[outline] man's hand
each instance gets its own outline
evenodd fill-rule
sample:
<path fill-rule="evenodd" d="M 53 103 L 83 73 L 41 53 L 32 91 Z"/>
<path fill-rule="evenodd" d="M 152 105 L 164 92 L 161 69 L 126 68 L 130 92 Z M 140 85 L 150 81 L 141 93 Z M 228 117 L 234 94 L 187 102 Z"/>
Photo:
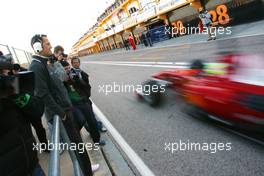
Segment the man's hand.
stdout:
<path fill-rule="evenodd" d="M 67 114 L 66 113 L 62 116 L 61 120 L 62 118 L 62 121 L 65 121 L 67 118 Z"/>
<path fill-rule="evenodd" d="M 63 116 L 62 117 L 63 122 L 64 121 L 68 118 L 66 117 L 72 116 L 72 108 L 67 108 L 69 109 L 66 109 Z"/>

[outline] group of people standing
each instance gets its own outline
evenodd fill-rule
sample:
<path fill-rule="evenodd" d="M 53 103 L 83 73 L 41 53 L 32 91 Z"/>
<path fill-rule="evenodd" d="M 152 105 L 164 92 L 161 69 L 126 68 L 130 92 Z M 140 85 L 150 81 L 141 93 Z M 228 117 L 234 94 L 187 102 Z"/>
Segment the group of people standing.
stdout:
<path fill-rule="evenodd" d="M 29 70 L 33 71 L 35 75 L 35 95 L 43 100 L 45 107 L 45 116 L 49 125 L 52 126 L 54 115 L 59 115 L 65 128 L 71 142 L 78 144 L 83 142 L 80 133 L 80 129 L 84 126 L 86 130 L 90 133 L 94 143 L 98 143 L 100 145 L 105 145 L 104 141 L 100 140 L 100 130 L 104 131 L 101 123 L 96 120 L 92 108 L 92 103 L 90 99 L 91 91 L 91 87 L 89 83 L 89 76 L 80 67 L 80 59 L 77 57 L 71 59 L 71 66 L 65 58 L 63 52 L 63 48 L 60 46 L 55 47 L 53 54 L 51 51 L 51 45 L 46 35 L 35 35 L 31 41 L 31 45 L 35 52 L 32 58 L 32 62 L 30 65 Z M 82 171 L 84 175 L 91 175 L 99 168 L 99 164 L 91 165 L 91 163 L 87 151 L 82 152 L 77 148 L 75 152 L 77 160 L 78 160 Z"/>
<path fill-rule="evenodd" d="M 43 145 L 48 146 L 48 140 L 46 135 L 46 131 L 42 123 L 43 114 L 50 129 L 53 125 L 53 120 L 55 115 L 59 116 L 68 136 L 71 144 L 73 143 L 77 146 L 81 145 L 85 145 L 81 137 L 80 130 L 84 127 L 89 133 L 93 141 L 92 145 L 101 146 L 105 145 L 105 141 L 101 140 L 100 132 L 106 131 L 101 122 L 96 119 L 93 112 L 92 103 L 90 99 L 91 91 L 91 86 L 89 82 L 89 75 L 80 68 L 81 63 L 78 57 L 70 58 L 70 64 L 62 46 L 55 46 L 53 54 L 51 50 L 51 45 L 46 35 L 33 35 L 30 43 L 35 53 L 32 57 L 32 61 L 28 69 L 33 75 L 31 82 L 34 86 L 31 92 L 18 94 L 9 85 L 9 77 L 27 69 L 21 67 L 17 68 L 14 63 L 0 52 L 0 62 L 5 64 L 10 62 L 8 69 L 0 67 L 0 113 L 2 120 L 0 134 L 0 142 L 1 146 L 0 151 L 0 165 L 1 175 L 19 175 L 46 176 L 40 165 L 38 159 L 37 152 L 34 148 L 36 141 L 31 130 L 31 125 L 35 129 L 39 142 Z M 90 159 L 86 150 L 78 147 L 74 151 L 83 175 L 86 176 L 92 176 L 94 172 L 98 170 L 100 166 L 99 164 L 91 164 Z M 64 139 L 62 134 L 60 144 L 68 141 Z M 49 153 L 49 149 L 47 147 L 44 152 Z M 61 149 L 60 153 L 64 152 Z"/>
<path fill-rule="evenodd" d="M 140 36 L 140 40 L 142 44 L 143 43 L 145 47 L 149 47 L 148 46 L 152 47 L 153 45 L 150 32 L 148 31 L 144 32 L 142 32 Z"/>
<path fill-rule="evenodd" d="M 135 49 L 136 51 L 137 47 L 136 45 L 142 44 L 143 45 L 146 47 L 150 46 L 151 48 L 153 45 L 150 32 L 148 31 L 145 32 L 141 32 L 139 38 L 139 40 L 135 41 L 135 38 L 130 34 L 128 38 L 129 39 L 124 40 L 124 45 L 126 50 L 130 50 L 130 45 L 134 51 Z"/>

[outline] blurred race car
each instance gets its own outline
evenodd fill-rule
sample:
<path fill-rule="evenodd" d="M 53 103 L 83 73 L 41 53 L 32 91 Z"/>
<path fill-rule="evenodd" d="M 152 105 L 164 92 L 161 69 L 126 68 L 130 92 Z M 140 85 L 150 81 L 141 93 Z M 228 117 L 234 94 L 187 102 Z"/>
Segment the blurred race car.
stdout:
<path fill-rule="evenodd" d="M 166 91 L 163 91 L 167 88 L 172 88 L 176 91 L 180 91 L 187 77 L 194 77 L 200 74 L 201 74 L 202 70 L 204 66 L 203 62 L 199 60 L 194 60 L 190 65 L 190 66 L 185 69 L 181 69 L 167 70 L 157 73 L 151 76 L 152 78 L 147 80 L 142 84 L 144 88 L 142 91 L 136 91 L 136 94 L 139 100 L 143 100 L 147 102 L 150 106 L 157 107 L 155 106 L 161 105 L 160 104 L 162 100 L 162 94 Z"/>
<path fill-rule="evenodd" d="M 205 64 L 201 61 L 195 61 L 191 64 L 189 69 L 175 70 L 161 72 L 152 76 L 154 78 L 145 82 L 144 84 L 157 85 L 169 87 L 181 94 L 188 104 L 196 109 L 196 114 L 216 120 L 229 125 L 236 126 L 240 128 L 246 128 L 251 130 L 264 132 L 264 61 L 260 56 L 252 55 L 233 54 L 231 55 L 222 56 L 220 62 L 216 63 L 209 63 Z M 137 96 L 142 99 L 147 101 L 152 106 L 157 106 L 161 102 L 162 96 L 162 92 L 153 92 L 148 95 L 143 92 L 137 92 Z"/>

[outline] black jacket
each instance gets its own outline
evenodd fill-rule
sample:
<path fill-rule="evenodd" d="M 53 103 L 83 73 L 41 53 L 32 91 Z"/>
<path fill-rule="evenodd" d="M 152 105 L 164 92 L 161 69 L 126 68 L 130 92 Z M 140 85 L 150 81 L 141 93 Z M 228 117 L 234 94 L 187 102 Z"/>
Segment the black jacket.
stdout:
<path fill-rule="evenodd" d="M 89 82 L 89 75 L 83 71 L 81 71 L 82 78 L 86 84 L 86 86 L 85 86 L 87 94 L 86 94 L 88 98 L 91 96 L 91 86 Z"/>
<path fill-rule="evenodd" d="M 80 95 L 88 99 L 91 95 L 91 87 L 89 83 L 89 75 L 83 71 L 81 70 L 79 78 L 75 79 L 74 78 L 73 85 L 76 90 L 77 90 Z M 75 69 L 70 70 L 74 73 L 76 73 Z"/>
<path fill-rule="evenodd" d="M 47 63 L 48 59 L 40 56 L 34 55 L 32 58 L 32 62 L 29 67 L 29 70 L 34 72 L 35 76 L 35 95 L 43 100 L 45 105 L 45 110 L 48 115 L 47 118 L 48 121 L 52 119 L 52 117 L 56 114 L 60 116 L 63 116 L 65 111 L 61 105 L 59 103 L 60 97 L 57 92 L 56 93 L 57 88 L 56 84 L 52 78 L 51 80 L 47 66 Z"/>
<path fill-rule="evenodd" d="M 24 176 L 30 174 L 36 166 L 38 164 L 37 151 L 33 149 L 33 143 L 36 143 L 32 133 L 30 124 L 27 120 L 27 117 L 24 117 L 20 111 L 20 109 L 14 104 L 12 100 L 6 99 L 2 99 L 0 102 L 0 112 L 1 116 L 0 131 L 0 176 Z"/>

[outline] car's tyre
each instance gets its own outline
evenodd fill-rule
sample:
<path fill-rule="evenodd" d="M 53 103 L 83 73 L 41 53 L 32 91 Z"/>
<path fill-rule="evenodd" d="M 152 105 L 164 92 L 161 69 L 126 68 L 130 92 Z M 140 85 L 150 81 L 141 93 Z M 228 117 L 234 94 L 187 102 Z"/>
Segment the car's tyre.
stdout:
<path fill-rule="evenodd" d="M 190 69 L 203 69 L 204 67 L 204 61 L 197 59 L 198 60 L 194 60 L 191 62 Z"/>
<path fill-rule="evenodd" d="M 143 95 L 144 99 L 150 106 L 155 107 L 161 104 L 162 99 L 162 95 L 160 91 L 160 87 L 158 83 L 156 82 L 158 81 L 152 80 L 147 80 L 147 81 L 143 83 Z"/>

